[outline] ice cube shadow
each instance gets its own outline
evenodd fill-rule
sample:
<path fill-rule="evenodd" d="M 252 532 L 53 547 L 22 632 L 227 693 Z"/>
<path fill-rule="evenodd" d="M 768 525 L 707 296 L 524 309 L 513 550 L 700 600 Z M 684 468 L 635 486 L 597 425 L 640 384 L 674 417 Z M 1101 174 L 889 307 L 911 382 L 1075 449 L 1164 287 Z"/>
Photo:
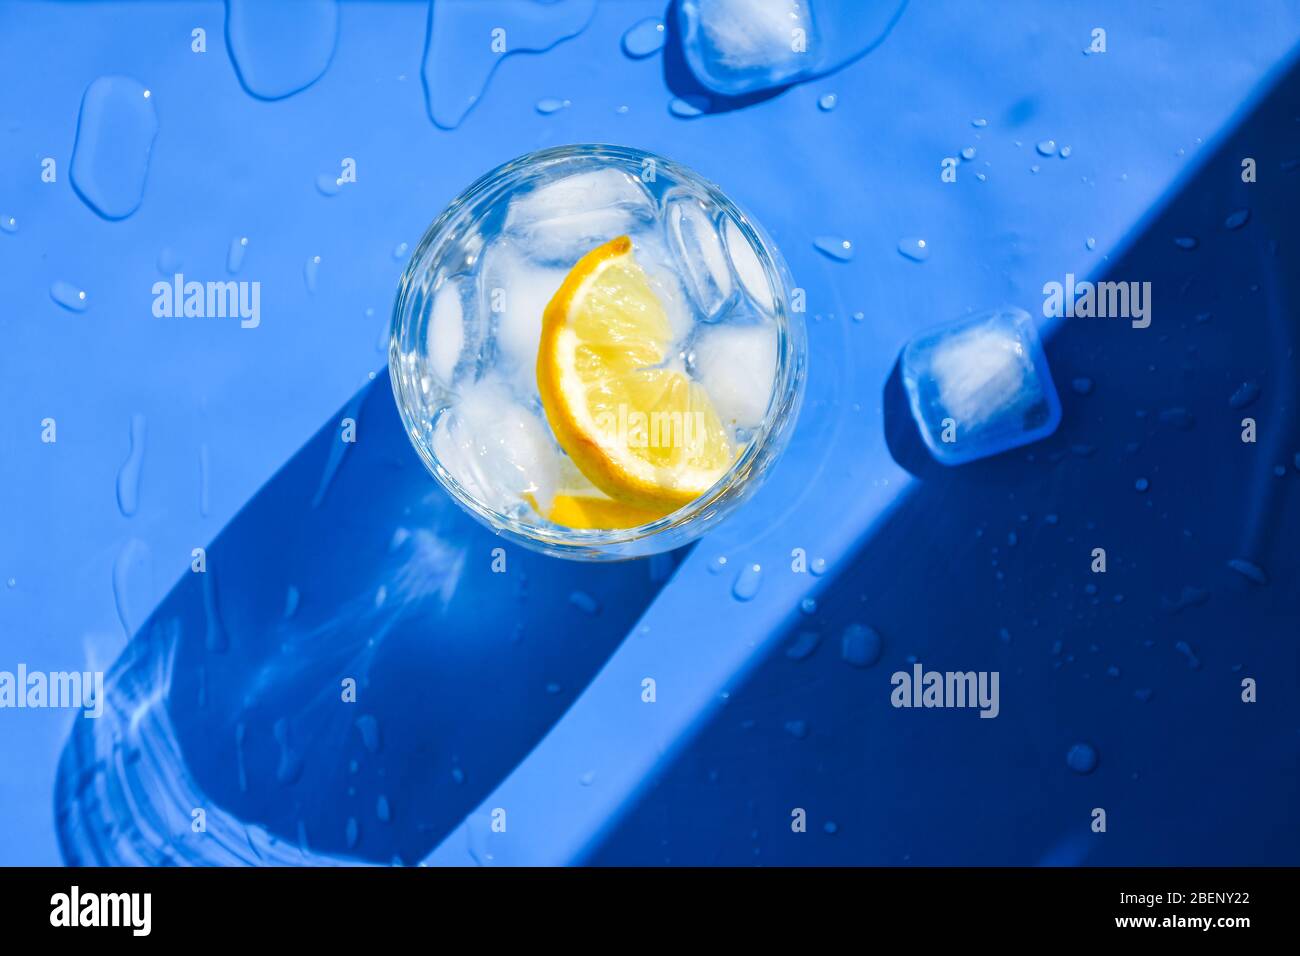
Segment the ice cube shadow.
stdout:
<path fill-rule="evenodd" d="M 889 451 L 895 462 L 917 478 L 936 478 L 948 469 L 936 461 L 925 445 L 912 414 L 902 377 L 902 351 L 899 355 L 884 386 L 882 403 L 885 440 Z"/>

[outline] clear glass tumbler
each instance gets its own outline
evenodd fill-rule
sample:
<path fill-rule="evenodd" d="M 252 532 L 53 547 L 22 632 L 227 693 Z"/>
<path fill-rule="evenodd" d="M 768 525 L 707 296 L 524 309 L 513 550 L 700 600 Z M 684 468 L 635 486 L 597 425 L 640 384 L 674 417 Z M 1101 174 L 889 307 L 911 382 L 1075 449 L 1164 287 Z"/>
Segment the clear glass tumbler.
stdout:
<path fill-rule="evenodd" d="M 458 196 L 427 229 L 402 277 L 393 315 L 390 367 L 395 398 L 409 438 L 435 480 L 471 515 L 511 541 L 556 556 L 591 561 L 639 557 L 681 547 L 723 519 L 755 490 L 789 439 L 801 402 L 807 357 L 803 317 L 792 311 L 790 274 L 772 241 L 719 188 L 678 163 L 632 148 L 606 145 L 571 145 L 530 153 L 490 171 Z M 674 332 L 671 361 L 710 395 L 733 441 L 735 460 L 715 485 L 676 511 L 634 528 L 573 528 L 545 519 L 535 500 L 578 473 L 554 438 L 538 395 L 535 368 L 543 309 L 583 253 L 622 235 L 630 235 L 635 255 L 665 308 Z"/>

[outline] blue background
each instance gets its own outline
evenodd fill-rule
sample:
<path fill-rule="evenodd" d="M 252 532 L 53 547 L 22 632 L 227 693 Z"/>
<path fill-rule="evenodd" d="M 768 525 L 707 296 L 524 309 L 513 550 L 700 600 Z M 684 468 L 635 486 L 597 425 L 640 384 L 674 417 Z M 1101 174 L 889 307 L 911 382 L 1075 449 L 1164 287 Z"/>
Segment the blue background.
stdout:
<path fill-rule="evenodd" d="M 431 122 L 422 75 L 429 12 L 426 3 L 339 3 L 336 45 L 322 76 L 298 93 L 268 102 L 242 86 L 225 43 L 226 7 L 217 3 L 0 3 L 0 215 L 19 221 L 0 247 L 0 670 L 107 668 L 139 628 L 181 622 L 167 707 L 193 786 L 224 813 L 324 855 L 389 863 L 1297 863 L 1300 721 L 1296 374 L 1300 80 L 1293 72 L 1300 4 L 911 3 L 881 45 L 835 74 L 685 120 L 667 107 L 691 86 L 671 52 L 633 61 L 619 49 L 624 31 L 665 4 L 612 0 L 572 40 L 500 60 L 477 104 L 453 130 Z M 714 180 L 772 233 L 808 298 L 810 368 L 804 412 L 790 450 L 752 504 L 684 555 L 607 569 L 570 565 L 509 550 L 511 573 L 490 575 L 492 538 L 445 503 L 396 426 L 384 368 L 385 331 L 403 256 L 446 202 L 487 168 L 538 147 L 581 141 L 625 143 L 675 158 Z M 1051 440 L 958 470 L 941 470 L 909 451 L 890 382 L 899 351 L 913 333 L 1005 302 L 1041 315 L 1041 287 L 1069 273 L 1153 282 L 1152 327 L 1074 318 L 1045 331 L 1065 417 Z M 82 93 L 97 76 L 130 74 L 150 89 L 160 123 L 140 209 L 119 222 L 99 218 L 68 181 Z M 0 711 L 0 863 L 60 863 L 53 793 L 64 743 L 96 728 L 65 711 Z M 228 244 L 250 238 L 240 278 L 262 282 L 262 324 L 152 317 L 152 287 L 168 254 L 191 279 L 225 279 Z M 913 659 L 938 670 L 999 670 L 1002 715 L 891 709 L 889 675 Z M 229 650 L 205 650 L 203 588 L 188 571 L 192 547 L 209 549 Z M 138 510 L 125 516 L 115 494 L 135 418 L 144 431 Z M 840 658 L 840 635 L 856 623 L 881 634 L 884 654 L 872 668 L 852 668 Z M 459 11 L 468 38 L 520 13 L 488 2 Z M 330 453 L 346 410 L 360 416 L 360 441 L 341 464 Z M 56 279 L 87 290 L 89 309 L 73 314 L 50 299 Z M 353 156 L 359 180 L 325 196 L 315 182 Z M 812 246 L 819 235 L 851 239 L 852 261 L 831 261 Z M 731 597 L 738 568 L 764 568 L 754 600 Z M 1100 755 L 1091 774 L 1072 772 L 1065 754 L 1084 742 Z M 413 553 L 392 547 L 395 527 L 435 532 Z M 339 675 L 364 676 L 358 705 L 335 703 Z M 265 39 L 272 54 L 315 34 L 310 24 Z M 791 572 L 792 548 L 826 562 L 822 575 Z M 905 237 L 925 237 L 931 257 L 916 263 L 896 250 Z M 1232 558 L 1263 566 L 1270 583 L 1255 585 L 1229 568 Z M 940 182 L 940 162 L 970 146 L 953 185 Z M 508 833 L 490 834 L 484 822 L 493 807 L 509 809 Z M 380 745 L 357 730 L 356 709 L 384 728 Z M 1261 390 L 1245 412 L 1229 402 L 1243 381 Z M 292 628 L 281 623 L 287 587 L 302 593 Z M 457 61 L 433 79 L 464 83 L 473 65 Z M 1107 29 L 1107 53 L 1083 55 L 1095 26 Z M 1095 546 L 1110 555 L 1104 580 L 1087 572 Z M 1259 420 L 1258 444 L 1239 441 L 1243 414 Z M 1035 152 L 1047 138 L 1072 148 L 1068 160 Z M 1244 676 L 1259 681 L 1259 703 L 1240 703 Z M 1091 808 L 1107 809 L 1108 833 L 1089 832 Z M 790 832 L 793 807 L 808 811 L 809 833 Z M 1244 156 L 1257 158 L 1259 182 L 1240 182 Z M 303 278 L 310 257 L 322 259 L 314 295 Z M 57 444 L 39 441 L 44 417 L 58 420 Z M 540 97 L 569 99 L 568 108 L 542 116 Z M 41 158 L 56 158 L 58 182 L 41 182 Z M 208 52 L 191 52 L 192 28 L 207 29 Z M 657 703 L 640 701 L 645 676 L 657 680 Z"/>

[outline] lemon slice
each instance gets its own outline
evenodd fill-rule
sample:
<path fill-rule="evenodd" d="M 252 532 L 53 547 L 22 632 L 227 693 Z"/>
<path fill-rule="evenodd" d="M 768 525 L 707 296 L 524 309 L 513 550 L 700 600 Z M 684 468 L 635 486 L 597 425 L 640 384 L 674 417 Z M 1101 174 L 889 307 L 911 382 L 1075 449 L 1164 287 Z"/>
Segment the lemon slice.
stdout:
<path fill-rule="evenodd" d="M 609 498 L 578 494 L 559 493 L 554 497 L 551 509 L 547 517 L 552 522 L 576 529 L 626 529 L 648 524 L 664 516 L 665 512 L 645 509 Z"/>
<path fill-rule="evenodd" d="M 624 235 L 589 252 L 578 261 L 544 311 L 536 377 L 545 414 L 560 445 L 591 483 L 617 502 L 663 515 L 702 495 L 724 475 L 734 460 L 735 451 L 706 391 L 683 372 L 665 366 L 673 336 L 670 323 L 645 274 L 632 255 L 632 241 Z"/>

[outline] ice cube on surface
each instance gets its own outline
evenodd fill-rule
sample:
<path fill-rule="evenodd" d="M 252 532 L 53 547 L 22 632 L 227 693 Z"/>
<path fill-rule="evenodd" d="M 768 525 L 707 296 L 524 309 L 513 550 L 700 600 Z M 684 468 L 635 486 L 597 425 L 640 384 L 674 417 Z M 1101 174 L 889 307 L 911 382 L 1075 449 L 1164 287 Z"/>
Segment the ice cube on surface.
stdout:
<path fill-rule="evenodd" d="M 522 255 L 509 240 L 503 239 L 488 247 L 484 255 L 479 282 L 479 295 L 490 320 L 491 344 L 502 371 L 520 395 L 536 395 L 536 362 L 544 310 L 563 282 L 567 273 L 564 269 L 542 267 Z"/>
<path fill-rule="evenodd" d="M 767 275 L 755 250 L 736 222 L 729 215 L 725 220 L 723 232 L 724 243 L 734 271 L 750 300 L 765 314 L 771 314 L 774 310 L 773 293 Z"/>
<path fill-rule="evenodd" d="M 810 0 L 680 0 L 679 15 L 683 49 L 688 64 L 698 80 L 714 91 L 726 95 L 738 95 L 789 83 L 807 71 L 817 49 L 809 7 Z"/>
<path fill-rule="evenodd" d="M 666 235 L 685 285 L 701 317 L 707 321 L 718 317 L 732 299 L 734 286 L 729 260 L 720 235 L 714 223 L 716 212 L 690 193 L 672 192 L 664 201 L 664 214 Z"/>
<path fill-rule="evenodd" d="M 723 323 L 705 327 L 694 344 L 694 370 L 697 380 L 703 384 L 723 423 L 731 428 L 753 429 L 760 425 L 766 413 L 772 392 L 777 362 L 777 334 L 775 325 L 768 320 L 755 323 Z"/>
<path fill-rule="evenodd" d="M 430 362 L 434 375 L 444 387 L 450 387 L 465 344 L 464 308 L 465 278 L 453 277 L 442 284 L 434 294 L 427 331 Z"/>
<path fill-rule="evenodd" d="M 907 345 L 902 356 L 902 377 L 913 415 L 928 448 L 940 463 L 953 465 L 982 458 L 1044 438 L 1054 432 L 1060 420 L 1060 403 L 1033 320 L 1024 310 L 1006 308 L 966 319 L 947 328 L 919 336 Z"/>
<path fill-rule="evenodd" d="M 512 199 L 506 214 L 504 229 L 527 255 L 539 262 L 570 267 L 586 252 L 618 236 L 639 231 L 656 220 L 656 207 L 647 190 L 635 177 L 620 169 L 608 167 L 565 177 L 537 187 Z"/>
<path fill-rule="evenodd" d="M 545 511 L 549 507 L 557 486 L 559 454 L 546 425 L 532 411 L 517 400 L 507 386 L 498 379 L 486 377 L 464 389 L 457 404 L 444 410 L 437 418 L 431 446 L 439 462 L 474 499 L 501 513 L 519 507 L 525 494 L 531 495 Z"/>

